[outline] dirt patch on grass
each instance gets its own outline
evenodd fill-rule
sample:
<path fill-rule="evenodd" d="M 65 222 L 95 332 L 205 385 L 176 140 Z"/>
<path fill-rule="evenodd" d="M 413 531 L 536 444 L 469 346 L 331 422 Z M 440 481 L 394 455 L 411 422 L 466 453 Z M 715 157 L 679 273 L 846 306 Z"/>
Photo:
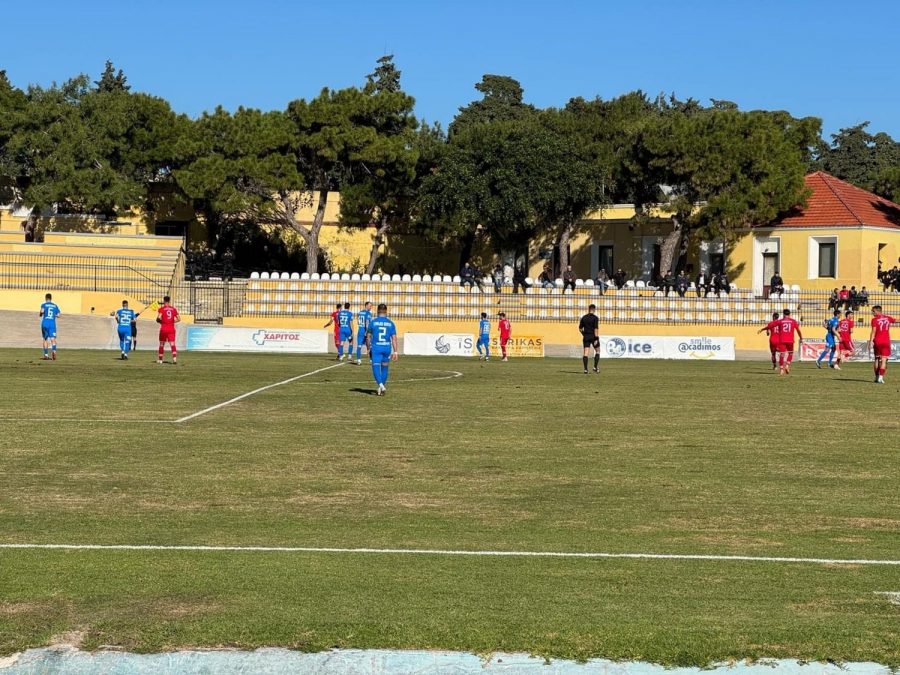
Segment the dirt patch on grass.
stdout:
<path fill-rule="evenodd" d="M 42 613 L 52 608 L 49 603 L 35 602 L 0 602 L 0 616 L 6 616 L 8 617 Z"/>
<path fill-rule="evenodd" d="M 71 630 L 50 637 L 49 646 L 52 648 L 65 648 L 72 647 L 80 649 L 87 634 L 85 631 L 77 630 Z"/>

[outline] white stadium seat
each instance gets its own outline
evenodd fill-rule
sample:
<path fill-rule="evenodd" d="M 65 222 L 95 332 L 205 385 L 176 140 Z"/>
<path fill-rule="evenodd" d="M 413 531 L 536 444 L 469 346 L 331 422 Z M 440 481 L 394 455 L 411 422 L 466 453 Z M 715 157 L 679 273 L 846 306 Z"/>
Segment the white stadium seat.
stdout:
<path fill-rule="evenodd" d="M 294 281 L 300 280 L 300 274 L 296 272 L 294 272 L 290 274 L 290 279 Z"/>
<path fill-rule="evenodd" d="M 365 273 L 361 275 L 360 280 L 363 281 L 371 281 L 371 277 L 369 274 Z"/>
<path fill-rule="evenodd" d="M 444 275 L 442 279 L 443 284 L 444 283 L 452 283 L 454 278 L 449 275 Z"/>
<path fill-rule="evenodd" d="M 576 287 L 581 287 L 585 285 L 585 281 L 581 279 L 576 279 L 575 283 Z"/>
<path fill-rule="evenodd" d="M 426 274 L 422 275 L 421 280 L 423 282 L 428 283 L 432 282 L 432 278 L 430 274 Z"/>
<path fill-rule="evenodd" d="M 311 280 L 316 281 L 320 280 L 320 278 L 321 278 L 319 273 L 312 273 L 310 276 Z"/>
<path fill-rule="evenodd" d="M 408 274 L 404 274 L 399 280 L 403 282 L 408 282 L 412 281 L 412 277 Z M 397 276 L 396 274 L 395 277 Z"/>
<path fill-rule="evenodd" d="M 401 282 L 402 278 L 399 274 L 395 274 L 391 276 L 391 281 L 394 282 Z"/>
<path fill-rule="evenodd" d="M 360 281 L 360 274 L 356 273 L 355 273 L 350 276 L 350 280 L 353 281 Z"/>
<path fill-rule="evenodd" d="M 452 283 L 459 284 L 461 281 L 461 277 L 458 275 L 456 275 L 451 278 Z"/>
<path fill-rule="evenodd" d="M 305 281 L 310 279 L 310 274 L 306 272 L 305 272 L 301 274 L 300 278 Z"/>
<path fill-rule="evenodd" d="M 343 281 L 349 281 L 352 279 L 351 278 L 350 274 L 346 273 L 342 273 L 340 276 L 340 280 Z"/>
<path fill-rule="evenodd" d="M 377 282 L 381 281 L 381 275 L 377 273 L 371 276 L 371 280 Z"/>
<path fill-rule="evenodd" d="M 590 279 L 586 279 L 588 280 L 584 280 L 583 285 L 586 287 L 593 287 L 594 285 L 594 281 Z"/>
<path fill-rule="evenodd" d="M 645 282 L 641 280 L 637 280 L 634 284 L 636 288 L 645 288 Z"/>
<path fill-rule="evenodd" d="M 410 281 L 418 283 L 422 281 L 422 277 L 418 274 L 413 274 Z M 408 275 L 404 275 L 404 278 L 410 276 Z"/>
<path fill-rule="evenodd" d="M 268 272 L 262 272 L 259 276 L 260 279 L 263 280 L 269 280 L 270 276 Z"/>
<path fill-rule="evenodd" d="M 251 279 L 259 279 L 260 277 L 260 273 L 255 271 L 251 273 L 250 278 Z"/>

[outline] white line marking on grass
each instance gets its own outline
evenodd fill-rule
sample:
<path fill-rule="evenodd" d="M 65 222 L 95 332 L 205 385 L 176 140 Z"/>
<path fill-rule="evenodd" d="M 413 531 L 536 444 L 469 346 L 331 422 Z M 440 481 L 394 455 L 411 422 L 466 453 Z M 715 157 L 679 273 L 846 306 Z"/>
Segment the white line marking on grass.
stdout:
<path fill-rule="evenodd" d="M 664 560 L 787 563 L 830 565 L 863 565 L 900 566 L 900 560 L 856 559 L 840 559 L 805 557 L 779 557 L 713 554 L 616 553 L 604 552 L 507 551 L 373 548 L 309 547 L 277 546 L 151 545 L 107 544 L 44 544 L 23 543 L 19 544 L 0 544 L 0 549 L 94 550 L 231 552 L 367 554 L 445 556 L 554 558 Z"/>
<path fill-rule="evenodd" d="M 183 417 L 174 420 L 174 423 L 183 423 L 232 404 L 241 400 L 270 389 L 285 385 L 298 380 L 345 365 L 346 362 L 340 362 L 323 368 L 286 379 L 282 381 L 267 385 L 245 393 L 228 400 Z"/>
<path fill-rule="evenodd" d="M 0 418 L 0 423 L 5 422 L 67 422 L 72 423 L 76 422 L 89 423 L 95 422 L 102 423 L 120 423 L 118 422 L 155 424 L 162 423 L 171 423 L 175 420 L 144 419 L 128 418 L 87 418 L 83 417 L 63 418 L 50 418 L 48 417 L 34 418 L 9 417 L 11 418 Z"/>
<path fill-rule="evenodd" d="M 447 380 L 462 377 L 463 373 L 451 370 L 425 369 L 404 369 L 404 372 L 437 372 L 450 373 L 446 375 L 431 377 L 397 379 L 391 378 L 388 383 L 393 386 L 397 384 L 419 382 Z M 304 383 L 306 385 L 348 385 L 375 384 L 371 378 L 366 380 L 358 381 L 333 380 L 308 382 Z"/>
<path fill-rule="evenodd" d="M 885 596 L 890 604 L 900 606 L 900 591 L 882 591 L 880 592 L 874 592 L 875 595 Z"/>

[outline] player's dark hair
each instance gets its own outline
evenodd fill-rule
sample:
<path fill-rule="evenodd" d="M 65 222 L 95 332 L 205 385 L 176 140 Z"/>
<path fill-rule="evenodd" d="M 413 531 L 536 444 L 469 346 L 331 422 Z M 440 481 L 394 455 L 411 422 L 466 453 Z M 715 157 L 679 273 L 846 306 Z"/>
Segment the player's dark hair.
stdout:
<path fill-rule="evenodd" d="M 503 317 L 505 317 L 506 316 L 504 312 L 500 312 L 499 311 L 498 316 Z"/>
<path fill-rule="evenodd" d="M 779 317 L 780 316 L 778 312 L 774 312 L 772 316 L 773 320 L 777 320 Z"/>
<path fill-rule="evenodd" d="M 122 303 L 123 306 L 127 306 L 128 305 L 128 301 L 127 300 L 123 300 Z"/>
<path fill-rule="evenodd" d="M 834 316 L 836 317 L 840 316 L 841 313 L 839 309 L 835 309 L 833 313 Z"/>
<path fill-rule="evenodd" d="M 387 313 L 387 305 L 384 303 L 380 303 L 377 308 L 377 310 L 379 313 L 383 312 Z"/>
<path fill-rule="evenodd" d="M 350 304 L 349 302 L 345 302 L 344 305 L 344 309 L 348 309 L 350 308 Z"/>
<path fill-rule="evenodd" d="M 45 300 L 49 301 L 50 300 L 52 299 L 52 295 L 49 293 L 48 292 L 45 296 Z"/>
<path fill-rule="evenodd" d="M 341 309 L 342 307 L 341 303 L 336 303 L 336 309 Z"/>
<path fill-rule="evenodd" d="M 482 312 L 480 316 L 481 316 L 482 320 L 483 319 L 487 318 L 487 316 L 486 312 Z"/>
<path fill-rule="evenodd" d="M 163 302 L 166 303 L 170 302 L 171 298 L 167 295 L 163 297 Z"/>
<path fill-rule="evenodd" d="M 588 308 L 590 310 L 594 310 L 596 309 L 596 305 L 594 304 L 590 304 Z"/>
<path fill-rule="evenodd" d="M 791 310 L 787 308 L 783 310 L 783 315 L 786 316 L 790 316 L 791 312 Z"/>
<path fill-rule="evenodd" d="M 853 314 L 853 311 L 849 310 L 847 310 L 844 314 L 845 317 L 848 317 Z"/>
<path fill-rule="evenodd" d="M 880 312 L 882 311 L 882 307 L 879 303 L 879 305 L 874 305 L 872 308 L 873 311 L 877 311 Z M 49 294 L 48 297 L 49 299 Z"/>

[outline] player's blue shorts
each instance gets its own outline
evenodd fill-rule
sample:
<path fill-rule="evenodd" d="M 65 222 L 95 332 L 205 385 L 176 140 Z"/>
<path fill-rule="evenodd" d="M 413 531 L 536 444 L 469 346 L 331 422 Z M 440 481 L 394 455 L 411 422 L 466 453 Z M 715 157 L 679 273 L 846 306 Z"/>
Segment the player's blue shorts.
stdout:
<path fill-rule="evenodd" d="M 365 344 L 366 335 L 366 331 L 359 331 L 357 334 L 357 344 L 361 345 Z"/>
<path fill-rule="evenodd" d="M 490 340 L 489 336 L 488 336 L 483 335 L 478 338 L 477 344 L 481 345 L 488 346 L 490 342 Z"/>
<path fill-rule="evenodd" d="M 352 337 L 352 332 L 351 328 L 347 327 L 341 327 L 340 329 L 339 336 L 341 341 L 348 340 Z"/>
<path fill-rule="evenodd" d="M 826 345 L 827 347 L 832 348 L 836 346 L 835 338 L 832 334 L 828 334 L 825 339 Z"/>
<path fill-rule="evenodd" d="M 385 363 L 390 362 L 392 350 L 390 347 L 379 347 L 377 346 L 372 348 L 371 357 L 373 363 Z"/>
<path fill-rule="evenodd" d="M 132 336 L 132 331 L 130 325 L 126 326 L 119 325 L 117 329 L 118 331 L 118 336 L 120 340 L 131 340 Z"/>
<path fill-rule="evenodd" d="M 56 338 L 57 336 L 56 323 L 42 323 L 41 326 L 42 335 L 43 339 L 47 339 Z"/>

